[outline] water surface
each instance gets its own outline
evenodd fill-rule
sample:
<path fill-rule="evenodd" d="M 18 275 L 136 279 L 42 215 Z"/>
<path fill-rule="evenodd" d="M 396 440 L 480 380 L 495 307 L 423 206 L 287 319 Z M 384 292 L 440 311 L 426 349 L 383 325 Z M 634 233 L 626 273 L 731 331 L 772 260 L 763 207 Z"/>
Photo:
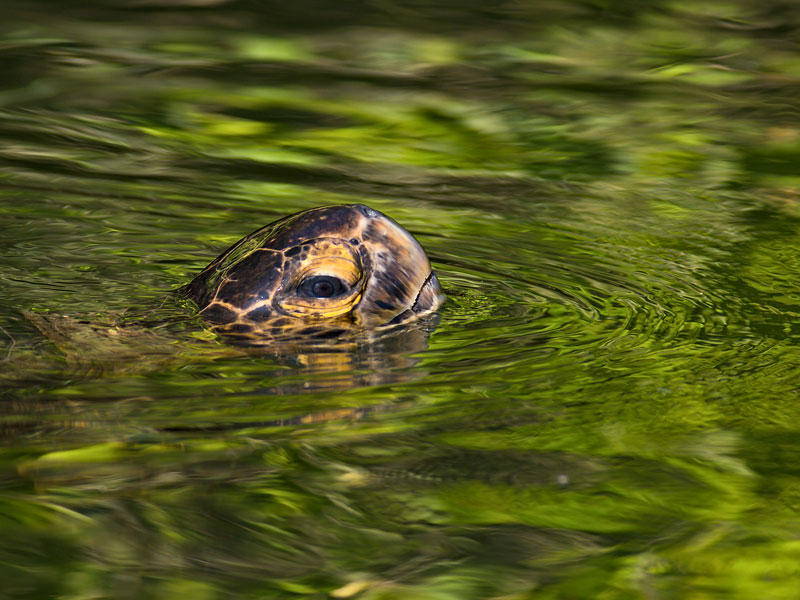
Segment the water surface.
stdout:
<path fill-rule="evenodd" d="M 244 1 L 56 2 L 5 2 L 0 30 L 0 286 L 0 577 L 2 598 L 31 598 L 796 598 L 800 573 L 799 385 L 800 377 L 799 38 L 800 10 L 787 2 L 573 2 L 296 3 L 279 7 Z M 239 237 L 285 214 L 323 204 L 353 202 L 371 205 L 406 226 L 427 249 L 449 299 L 435 321 L 383 337 L 347 353 L 242 352 L 216 337 L 168 295 Z"/>

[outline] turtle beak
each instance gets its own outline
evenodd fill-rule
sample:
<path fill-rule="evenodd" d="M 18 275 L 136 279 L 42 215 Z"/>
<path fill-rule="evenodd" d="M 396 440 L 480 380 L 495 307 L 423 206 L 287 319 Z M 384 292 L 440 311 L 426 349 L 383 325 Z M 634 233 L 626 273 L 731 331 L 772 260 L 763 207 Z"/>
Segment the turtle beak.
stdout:
<path fill-rule="evenodd" d="M 411 308 L 412 312 L 419 315 L 425 314 L 435 310 L 444 302 L 445 297 L 442 291 L 437 276 L 432 271 L 420 290 L 414 303 Z"/>
<path fill-rule="evenodd" d="M 433 310 L 439 306 L 443 299 L 438 281 L 432 271 L 426 254 L 413 236 L 385 215 L 375 212 L 367 221 L 362 233 L 363 245 L 369 256 L 369 274 L 363 292 L 363 297 L 353 315 L 359 325 L 367 327 L 402 321 L 406 315 L 411 316 Z"/>

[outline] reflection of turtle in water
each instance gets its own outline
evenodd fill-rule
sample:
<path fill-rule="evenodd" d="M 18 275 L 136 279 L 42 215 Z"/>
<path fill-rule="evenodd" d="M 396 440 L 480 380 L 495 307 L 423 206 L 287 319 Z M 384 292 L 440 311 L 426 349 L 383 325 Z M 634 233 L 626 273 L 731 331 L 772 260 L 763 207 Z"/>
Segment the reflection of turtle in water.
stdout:
<path fill-rule="evenodd" d="M 256 344 L 282 339 L 304 337 L 329 338 L 345 332 L 404 322 L 435 310 L 443 299 L 437 279 L 422 248 L 408 232 L 384 215 L 363 205 L 343 205 L 316 208 L 283 218 L 248 235 L 222 254 L 178 292 L 198 303 L 201 315 L 219 331 L 239 337 Z"/>

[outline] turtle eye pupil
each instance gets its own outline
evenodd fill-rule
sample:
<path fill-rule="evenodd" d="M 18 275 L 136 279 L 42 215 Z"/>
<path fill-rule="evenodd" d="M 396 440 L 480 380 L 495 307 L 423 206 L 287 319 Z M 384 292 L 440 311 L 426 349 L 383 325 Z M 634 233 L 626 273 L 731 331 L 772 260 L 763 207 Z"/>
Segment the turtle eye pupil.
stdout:
<path fill-rule="evenodd" d="M 332 283 L 328 281 L 318 281 L 313 284 L 312 289 L 313 294 L 318 297 L 329 297 L 333 295 L 334 291 L 334 287 Z"/>
<path fill-rule="evenodd" d="M 344 282 L 336 277 L 322 275 L 318 276 L 313 276 L 306 279 L 298 286 L 298 292 L 304 296 L 316 298 L 330 298 L 342 294 L 346 289 Z"/>

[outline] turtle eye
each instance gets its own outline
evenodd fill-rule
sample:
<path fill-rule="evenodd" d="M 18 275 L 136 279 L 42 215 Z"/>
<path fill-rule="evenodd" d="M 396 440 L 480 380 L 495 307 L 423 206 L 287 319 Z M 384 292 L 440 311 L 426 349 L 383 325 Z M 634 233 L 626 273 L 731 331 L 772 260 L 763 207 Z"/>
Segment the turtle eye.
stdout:
<path fill-rule="evenodd" d="M 298 295 L 314 298 L 330 298 L 343 294 L 347 289 L 347 285 L 340 279 L 336 277 L 325 275 L 320 275 L 305 278 L 297 288 Z"/>

